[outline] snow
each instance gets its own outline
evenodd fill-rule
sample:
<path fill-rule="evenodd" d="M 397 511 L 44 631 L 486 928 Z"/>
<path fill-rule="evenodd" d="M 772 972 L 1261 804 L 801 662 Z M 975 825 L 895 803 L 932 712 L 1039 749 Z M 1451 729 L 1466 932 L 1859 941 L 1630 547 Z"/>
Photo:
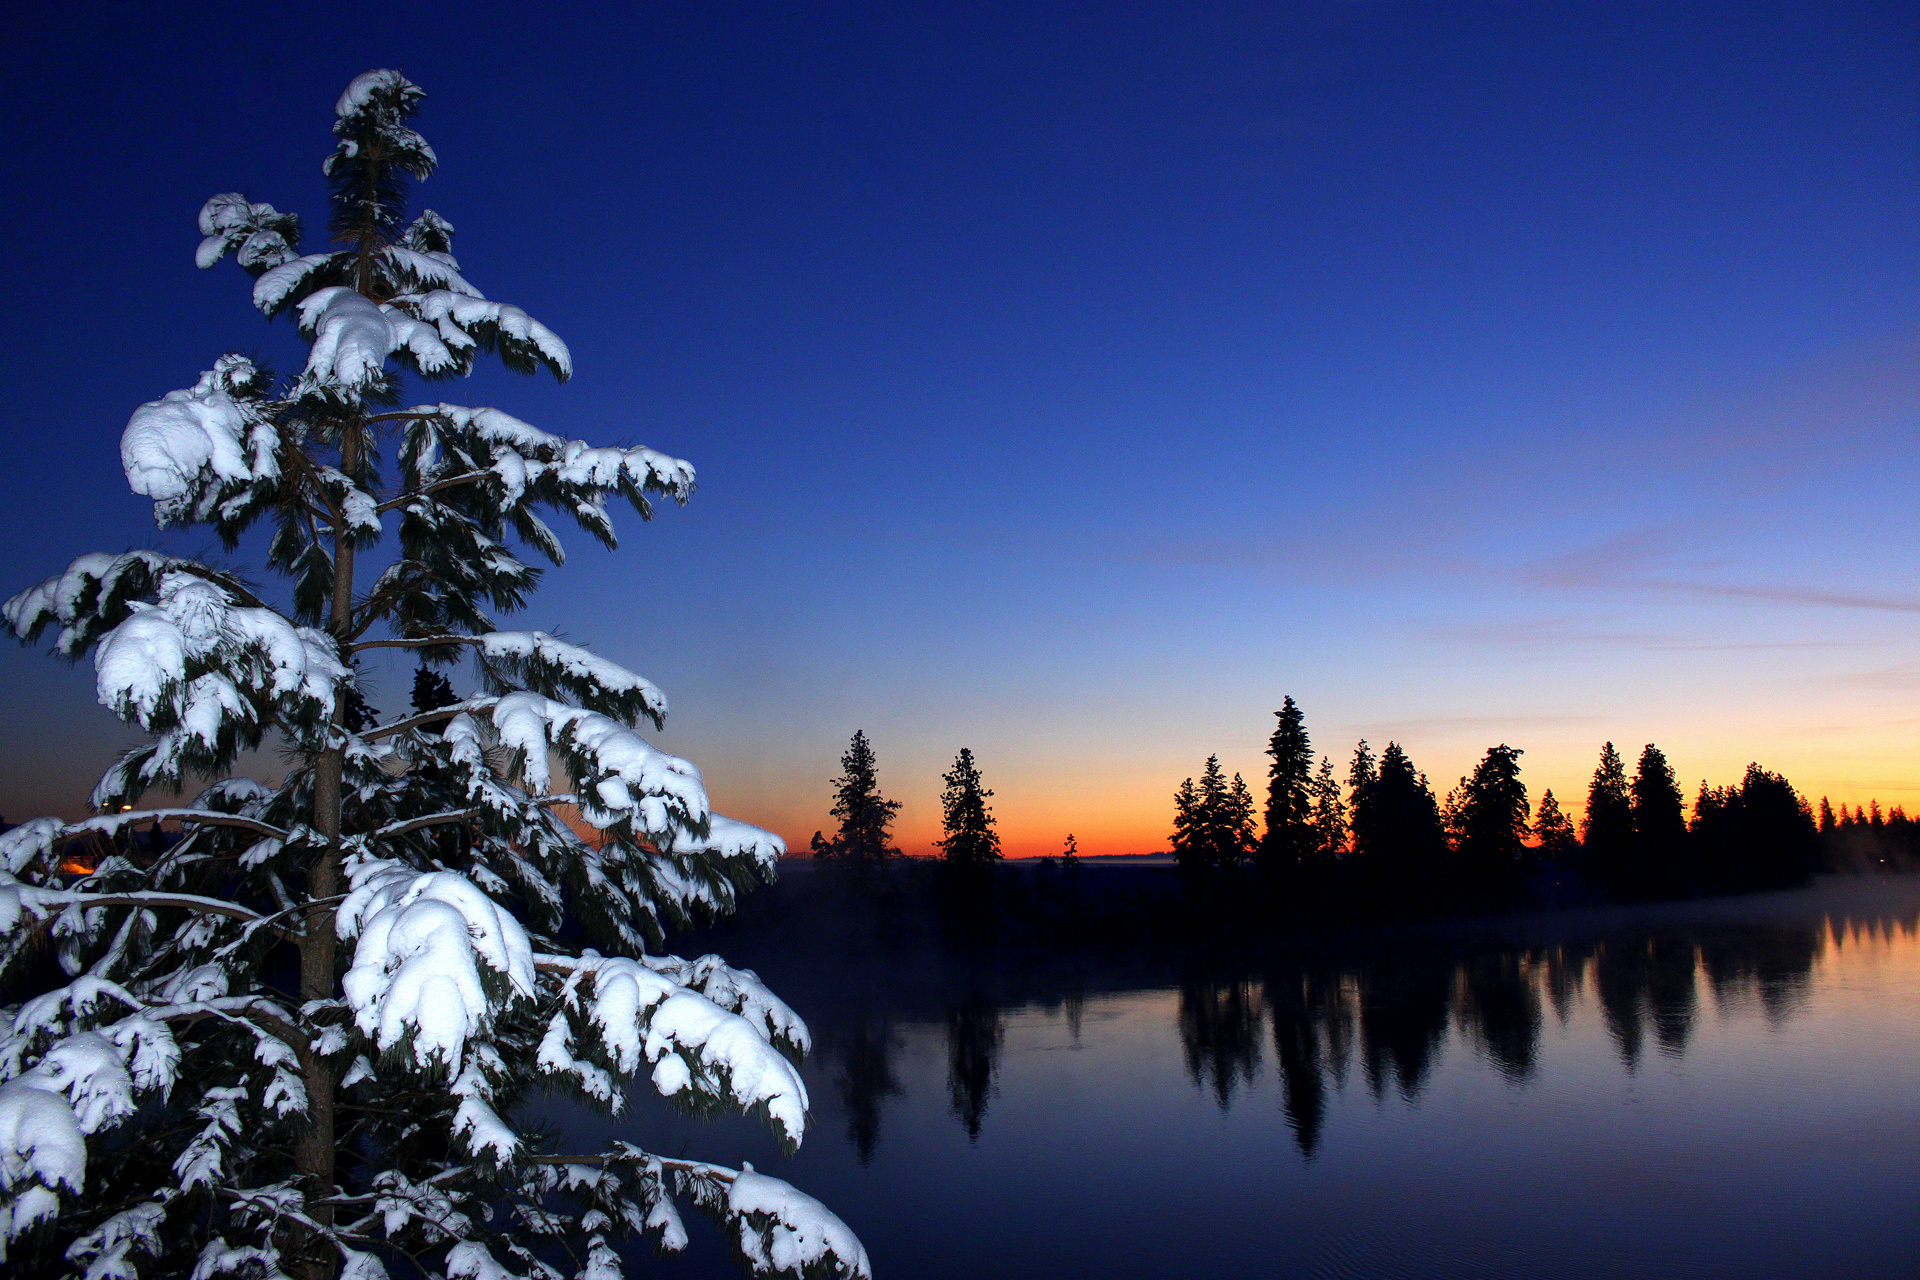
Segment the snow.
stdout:
<path fill-rule="evenodd" d="M 786 1043 L 801 1055 L 811 1051 L 810 1033 L 801 1017 L 768 989 L 753 970 L 731 968 L 719 955 L 707 954 L 691 962 L 674 956 L 645 956 L 640 962 L 683 986 L 701 993 L 723 1008 L 743 1016 L 769 1039 Z"/>
<path fill-rule="evenodd" d="M 803 1136 L 809 1097 L 798 1072 L 744 1017 L 725 1011 L 704 997 L 681 988 L 662 1002 L 647 1021 L 642 1051 L 655 1066 L 653 1084 L 665 1097 L 699 1082 L 703 1090 L 728 1097 L 745 1110 L 761 1106 L 787 1142 L 796 1145 Z"/>
<path fill-rule="evenodd" d="M 743 1253 L 757 1269 L 773 1269 L 796 1274 L 812 1267 L 842 1262 L 850 1275 L 868 1280 L 872 1269 L 863 1246 L 853 1232 L 821 1203 L 779 1179 L 757 1173 L 750 1164 L 744 1164 L 727 1191 L 727 1207 L 736 1217 L 737 1240 Z"/>
<path fill-rule="evenodd" d="M 361 393 L 376 384 L 383 375 L 386 359 L 400 349 L 410 352 L 423 375 L 447 372 L 459 362 L 434 328 L 408 316 L 393 307 L 372 302 L 348 286 L 333 286 L 315 291 L 298 305 L 302 332 L 313 338 L 305 373 L 306 383 Z"/>
<path fill-rule="evenodd" d="M 463 1241 L 449 1250 L 445 1265 L 447 1280 L 519 1280 L 519 1278 L 496 1262 L 484 1245 L 474 1241 Z"/>
<path fill-rule="evenodd" d="M 86 1162 L 85 1139 L 74 1111 L 62 1095 L 33 1078 L 23 1077 L 0 1086 L 0 1190 L 13 1191 L 30 1178 L 46 1186 L 64 1186 L 77 1192 L 83 1185 Z"/>
<path fill-rule="evenodd" d="M 303 256 L 281 264 L 262 274 L 255 282 L 253 293 L 253 305 L 262 312 L 271 315 L 314 274 L 345 254 L 329 253 Z"/>
<path fill-rule="evenodd" d="M 165 1217 L 164 1206 L 148 1201 L 111 1216 L 92 1231 L 76 1239 L 64 1254 L 69 1261 L 85 1265 L 85 1280 L 138 1280 L 139 1271 L 128 1256 L 136 1249 L 149 1254 L 157 1253 L 161 1247 L 160 1231 Z"/>
<path fill-rule="evenodd" d="M 220 370 L 205 373 L 192 389 L 173 391 L 157 401 L 146 403 L 135 410 L 121 439 L 121 457 L 129 484 L 135 492 L 163 503 L 187 495 L 206 472 L 224 480 L 244 481 L 252 477 L 243 443 L 249 424 L 248 416 L 221 386 Z"/>
<path fill-rule="evenodd" d="M 424 1067 L 438 1058 L 458 1075 L 466 1042 L 490 1027 L 497 1011 L 479 971 L 481 965 L 507 981 L 510 997 L 529 998 L 535 989 L 531 947 L 523 926 L 464 877 L 450 871 L 419 873 L 399 863 L 363 858 L 347 868 L 353 888 L 339 909 L 335 923 L 342 939 L 358 938 L 353 963 L 342 984 L 358 1026 L 384 1051 L 411 1039 L 413 1061 Z"/>
<path fill-rule="evenodd" d="M 55 642 L 56 652 L 68 657 L 76 656 L 91 638 L 91 629 L 85 624 L 94 620 L 104 602 L 117 595 L 123 576 L 135 569 L 150 577 L 179 562 L 154 552 L 136 551 L 117 555 L 93 553 L 76 558 L 65 571 L 11 597 L 0 609 L 0 615 L 21 639 L 29 639 L 49 621 L 58 621 L 63 629 Z"/>
<path fill-rule="evenodd" d="M 335 105 L 336 118 L 343 119 L 362 113 L 374 106 L 375 95 L 384 91 L 400 94 L 403 98 L 415 101 L 425 96 L 423 91 L 395 69 L 375 69 L 360 74 L 351 81 Z"/>
<path fill-rule="evenodd" d="M 211 747 L 229 722 L 250 722 L 256 717 L 253 698 L 330 709 L 335 684 L 352 673 L 337 657 L 333 641 L 319 631 L 294 625 L 270 609 L 235 606 L 223 588 L 195 575 L 169 569 L 160 579 L 157 603 L 130 601 L 131 615 L 103 638 L 95 654 L 97 695 L 101 704 L 144 727 L 168 726 L 152 773 L 191 744 Z M 188 661 L 217 668 L 186 681 Z"/>
<path fill-rule="evenodd" d="M 271 204 L 251 203 L 242 193 L 222 193 L 209 198 L 198 216 L 198 226 L 204 238 L 195 253 L 196 265 L 202 269 L 213 267 L 229 250 L 238 249 L 237 257 L 243 267 L 274 267 L 293 256 L 293 250 L 281 228 L 292 231 L 298 224 L 291 216 L 279 214 Z"/>
<path fill-rule="evenodd" d="M 677 830 L 667 847 L 669 851 L 680 855 L 714 851 L 730 857 L 750 858 L 764 870 L 771 871 L 786 851 L 785 841 L 779 836 L 743 822 L 717 814 L 709 816 L 709 834 L 702 839 L 685 829 Z"/>
<path fill-rule="evenodd" d="M 560 640 L 543 631 L 491 632 L 480 637 L 482 650 L 488 658 L 516 660 L 528 667 L 542 667 L 577 690 L 603 690 L 615 695 L 636 695 L 656 723 L 668 713 L 666 696 L 648 680 L 585 649 Z"/>
<path fill-rule="evenodd" d="M 529 788 L 540 793 L 549 787 L 548 744 L 579 758 L 574 772 L 582 784 L 582 815 L 588 823 L 602 829 L 633 819 L 643 831 L 664 836 L 678 824 L 705 822 L 709 805 L 696 766 L 656 750 L 635 732 L 611 717 L 551 700 L 534 693 L 520 692 L 501 697 L 491 710 L 491 720 L 505 749 L 523 751 L 525 776 Z M 449 736 L 469 731 L 455 721 L 446 731 Z"/>
<path fill-rule="evenodd" d="M 422 320 L 436 325 L 443 339 L 451 345 L 466 347 L 474 345 L 469 330 L 477 326 L 489 327 L 505 338 L 529 344 L 549 362 L 563 381 L 572 376 L 571 353 L 559 336 L 517 306 L 484 300 L 477 292 L 456 292 L 450 289 L 435 289 L 422 294 L 407 295 L 395 301 L 411 306 Z M 472 287 L 461 282 L 466 290 Z"/>

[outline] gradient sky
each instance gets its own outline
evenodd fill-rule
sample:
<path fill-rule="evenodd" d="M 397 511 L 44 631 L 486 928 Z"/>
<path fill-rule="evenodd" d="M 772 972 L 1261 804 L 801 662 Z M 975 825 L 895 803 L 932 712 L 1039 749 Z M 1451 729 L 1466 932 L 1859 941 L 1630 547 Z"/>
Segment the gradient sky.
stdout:
<path fill-rule="evenodd" d="M 1442 790 L 1494 742 L 1522 746 L 1526 781 L 1578 801 L 1601 742 L 1662 745 L 1688 791 L 1758 761 L 1835 800 L 1914 803 L 1920 743 L 1915 430 L 1920 415 L 1920 12 L 1909 3 L 1019 3 L 275 6 L 271 17 L 74 5 L 16 20 L 0 62 L 15 160 L 4 200 L 7 498 L 0 506 L 0 588 L 18 590 L 89 550 L 214 551 L 210 535 L 158 534 L 116 461 L 126 416 L 237 347 L 294 366 L 304 348 L 251 311 L 238 269 L 194 270 L 195 212 L 210 193 L 238 189 L 322 225 L 332 100 L 359 70 L 396 65 L 430 92 L 421 125 L 443 162 L 415 199 L 451 220 L 468 278 L 562 333 L 579 369 L 568 386 L 490 373 L 419 397 L 496 405 L 555 432 L 664 449 L 699 466 L 700 492 L 605 554 L 583 537 L 518 624 L 562 631 L 658 681 L 675 708 L 659 744 L 702 765 L 718 806 L 803 843 L 826 819 L 829 783 L 853 729 L 869 732 L 910 853 L 937 835 L 939 774 L 968 745 L 987 775 L 1009 854 L 1163 848 L 1174 787 L 1212 752 L 1257 783 L 1274 708 L 1291 693 L 1341 772 L 1356 739 L 1399 740 Z M 90 669 L 0 649 L 0 814 L 72 813 L 127 731 L 93 703 Z M 403 704 L 408 677 L 392 667 L 376 700 Z"/>

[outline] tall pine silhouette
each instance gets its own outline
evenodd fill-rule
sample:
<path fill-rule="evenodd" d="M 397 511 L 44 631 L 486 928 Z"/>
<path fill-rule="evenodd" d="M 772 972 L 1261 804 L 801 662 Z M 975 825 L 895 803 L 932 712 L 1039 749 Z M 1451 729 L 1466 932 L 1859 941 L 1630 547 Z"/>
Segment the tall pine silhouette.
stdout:
<path fill-rule="evenodd" d="M 944 837 L 937 843 L 946 861 L 955 865 L 984 866 L 1002 858 L 993 816 L 985 801 L 995 793 L 983 787 L 981 776 L 969 749 L 962 748 L 951 770 L 942 776 L 947 788 L 942 797 Z"/>
<path fill-rule="evenodd" d="M 871 865 L 900 855 L 900 851 L 889 844 L 891 823 L 902 804 L 882 797 L 877 780 L 877 758 L 863 731 L 856 730 L 846 753 L 841 758 L 843 774 L 834 781 L 835 802 L 829 813 L 840 822 L 838 833 L 830 840 L 817 831 L 811 843 L 814 857 L 856 865 Z"/>
<path fill-rule="evenodd" d="M 1302 713 L 1290 695 L 1284 699 L 1266 753 L 1270 757 L 1268 793 L 1265 810 L 1265 835 L 1260 848 L 1260 860 L 1266 871 L 1282 873 L 1293 872 L 1312 857 L 1319 842 L 1314 825 L 1315 786 L 1313 753 Z"/>
<path fill-rule="evenodd" d="M 1634 844 L 1628 891 L 1636 897 L 1661 897 L 1684 893 L 1695 887 L 1696 877 L 1688 864 L 1690 851 L 1683 796 L 1669 762 L 1657 746 L 1648 743 L 1642 751 L 1630 789 Z"/>
<path fill-rule="evenodd" d="M 1632 879 L 1630 867 L 1634 841 L 1632 803 L 1622 759 L 1610 741 L 1604 744 L 1596 770 L 1590 784 L 1582 827 L 1583 861 L 1589 875 L 1602 890 L 1617 897 L 1629 892 Z"/>

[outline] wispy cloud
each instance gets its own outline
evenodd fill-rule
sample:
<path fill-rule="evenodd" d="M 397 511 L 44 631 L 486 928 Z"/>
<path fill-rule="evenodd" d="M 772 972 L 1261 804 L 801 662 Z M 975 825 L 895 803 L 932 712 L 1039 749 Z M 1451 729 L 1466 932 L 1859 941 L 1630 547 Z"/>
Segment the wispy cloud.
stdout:
<path fill-rule="evenodd" d="M 1587 715 L 1516 714 L 1506 715 L 1468 715 L 1404 718 L 1364 723 L 1349 726 L 1366 737 L 1382 739 L 1416 735 L 1443 735 L 1456 732 L 1487 731 L 1507 732 L 1517 728 L 1576 726 L 1599 723 L 1603 717 Z"/>
<path fill-rule="evenodd" d="M 1564 617 L 1524 620 L 1442 624 L 1429 628 L 1429 634 L 1437 638 L 1474 644 L 1543 649 L 1607 648 L 1652 651 L 1730 651 L 1850 647 L 1851 641 L 1724 641 L 1656 633 L 1603 629 L 1579 618 Z"/>
<path fill-rule="evenodd" d="M 1697 532 L 1678 524 L 1667 524 L 1625 532 L 1594 545 L 1546 557 L 1521 567 L 1516 574 L 1522 582 L 1538 588 L 1650 592 L 1806 606 L 1920 613 L 1920 596 L 1853 591 L 1810 585 L 1699 581 L 1677 576 L 1671 562 L 1688 549 L 1686 540 Z M 1725 568 L 1726 561 L 1694 559 L 1682 572 L 1709 573 Z"/>

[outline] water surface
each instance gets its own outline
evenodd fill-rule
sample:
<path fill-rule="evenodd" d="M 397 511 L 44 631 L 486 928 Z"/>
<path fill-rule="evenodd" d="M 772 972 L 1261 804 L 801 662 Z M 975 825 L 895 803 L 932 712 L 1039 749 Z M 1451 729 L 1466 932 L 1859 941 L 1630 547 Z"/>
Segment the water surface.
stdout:
<path fill-rule="evenodd" d="M 641 1097 L 616 1133 L 655 1150 L 756 1165 L 827 1201 L 864 1239 L 879 1277 L 1171 1276 L 1864 1277 L 1920 1275 L 1920 1222 L 1913 1191 L 1920 1139 L 1920 883 L 1899 879 L 1828 881 L 1806 892 L 1646 909 L 1536 917 L 1471 930 L 1210 961 L 1127 948 L 1060 957 L 908 945 L 779 946 L 729 939 L 729 959 L 754 966 L 810 1021 L 818 1047 L 806 1070 L 815 1120 L 801 1152 L 789 1160 L 751 1123 L 692 1121 Z M 684 1258 L 640 1266 L 641 1274 L 738 1275 L 716 1234 L 701 1230 Z"/>

